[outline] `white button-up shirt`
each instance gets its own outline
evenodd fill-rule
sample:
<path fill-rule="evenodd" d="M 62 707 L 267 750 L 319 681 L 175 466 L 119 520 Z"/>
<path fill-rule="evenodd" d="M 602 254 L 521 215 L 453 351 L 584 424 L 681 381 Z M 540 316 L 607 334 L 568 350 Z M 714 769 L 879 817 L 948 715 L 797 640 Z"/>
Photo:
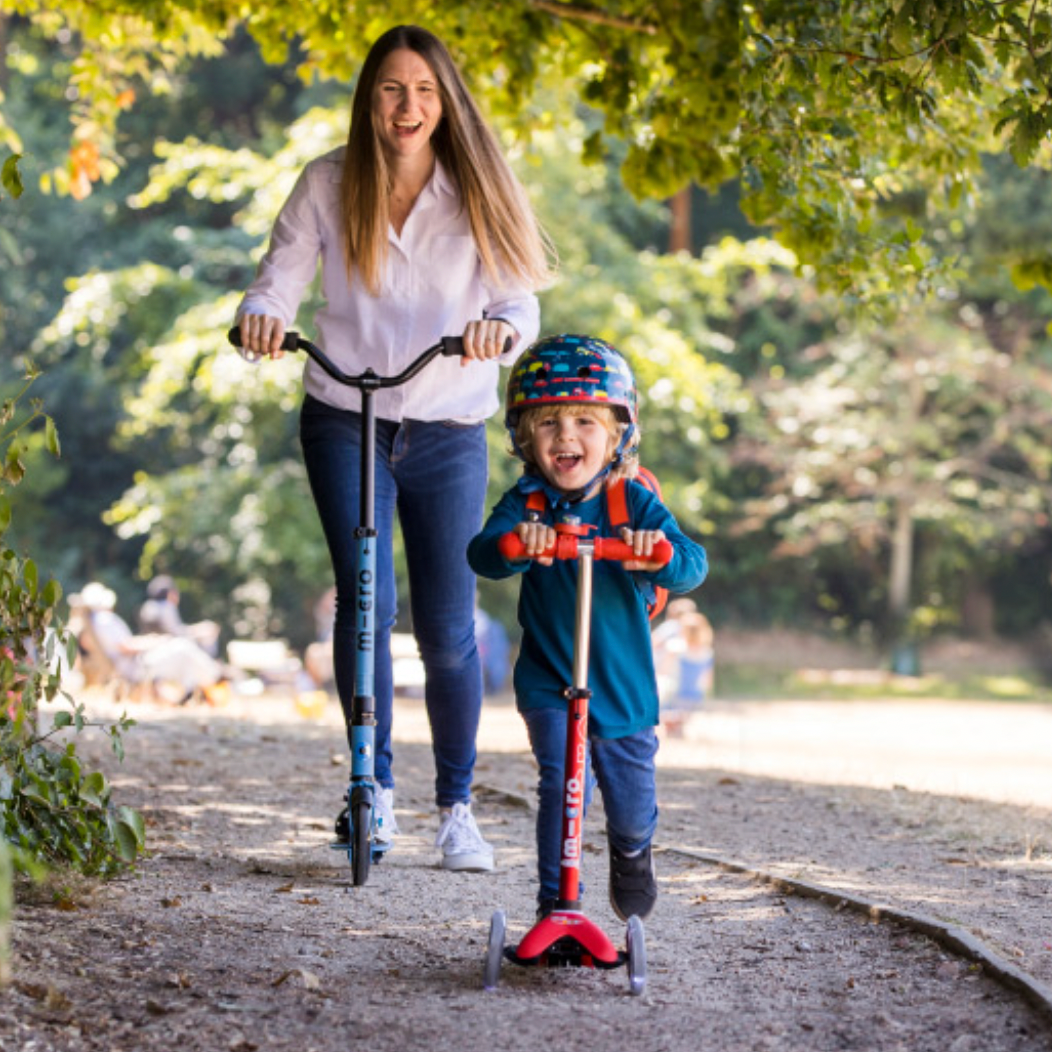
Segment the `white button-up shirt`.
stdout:
<path fill-rule="evenodd" d="M 437 162 L 432 176 L 415 203 L 400 236 L 389 228 L 387 261 L 379 297 L 370 296 L 358 274 L 349 285 L 346 272 L 340 220 L 340 187 L 344 148 L 339 148 L 308 163 L 276 219 L 269 247 L 237 313 L 278 316 L 291 328 L 304 293 L 316 274 L 319 256 L 324 305 L 315 315 L 312 339 L 343 372 L 357 376 L 369 366 L 381 377 L 395 376 L 443 336 L 462 335 L 467 322 L 485 317 L 505 319 L 520 334 L 517 344 L 498 360 L 509 367 L 539 332 L 539 305 L 532 291 L 510 280 L 501 288 L 486 280 L 467 217 L 453 181 Z M 379 390 L 373 397 L 378 418 L 480 422 L 498 410 L 499 361 L 472 361 L 462 368 L 459 358 L 438 356 L 405 385 Z M 359 410 L 361 393 L 334 380 L 309 359 L 303 372 L 306 392 L 333 406 Z"/>

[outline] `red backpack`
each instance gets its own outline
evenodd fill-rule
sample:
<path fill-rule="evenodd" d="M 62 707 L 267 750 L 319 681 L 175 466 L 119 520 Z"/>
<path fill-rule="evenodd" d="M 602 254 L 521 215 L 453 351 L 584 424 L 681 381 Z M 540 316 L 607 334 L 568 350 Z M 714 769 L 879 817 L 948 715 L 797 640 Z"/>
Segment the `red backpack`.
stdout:
<path fill-rule="evenodd" d="M 631 526 L 626 493 L 626 479 L 622 478 L 606 484 L 607 515 L 616 534 L 622 527 Z M 658 499 L 662 499 L 661 487 L 655 475 L 646 468 L 639 466 L 634 480 L 653 493 Z M 648 613 L 651 621 L 663 612 L 668 600 L 668 589 L 658 586 L 654 586 L 655 595 L 653 601 L 648 602 Z M 526 509 L 541 515 L 547 508 L 547 498 L 541 490 L 534 490 L 527 495 Z"/>

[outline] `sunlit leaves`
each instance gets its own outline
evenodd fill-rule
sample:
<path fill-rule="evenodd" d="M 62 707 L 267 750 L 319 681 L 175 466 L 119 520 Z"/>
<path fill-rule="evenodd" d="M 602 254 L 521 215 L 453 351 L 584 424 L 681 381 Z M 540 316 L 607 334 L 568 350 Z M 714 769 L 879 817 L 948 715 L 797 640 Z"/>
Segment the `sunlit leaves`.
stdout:
<path fill-rule="evenodd" d="M 926 296 L 949 278 L 942 254 L 897 248 L 894 238 L 901 225 L 895 202 L 912 191 L 929 214 L 957 207 L 964 191 L 973 189 L 982 153 L 1009 149 L 1020 164 L 1049 159 L 1048 135 L 1052 120 L 1048 83 L 1032 77 L 1032 64 L 1052 62 L 1052 41 L 1029 16 L 1037 7 L 1014 0 L 1004 4 L 977 4 L 962 0 L 903 0 L 897 3 L 861 2 L 850 5 L 851 19 L 838 19 L 844 5 L 826 0 L 776 0 L 744 7 L 742 161 L 746 193 L 743 207 L 756 222 L 770 223 L 802 259 L 816 265 L 822 283 L 870 304 Z"/>
<path fill-rule="evenodd" d="M 10 196 L 14 198 L 20 197 L 24 189 L 21 175 L 18 165 L 22 156 L 18 154 L 13 154 L 6 158 L 0 170 L 0 187 Z"/>

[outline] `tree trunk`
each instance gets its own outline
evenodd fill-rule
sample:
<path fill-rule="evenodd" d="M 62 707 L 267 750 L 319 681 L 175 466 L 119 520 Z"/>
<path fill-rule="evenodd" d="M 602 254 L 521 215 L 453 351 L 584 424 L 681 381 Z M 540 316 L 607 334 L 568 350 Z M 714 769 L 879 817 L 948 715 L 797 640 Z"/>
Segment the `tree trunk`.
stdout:
<path fill-rule="evenodd" d="M 988 582 L 979 578 L 972 578 L 968 583 L 963 597 L 961 610 L 962 626 L 966 634 L 972 637 L 985 640 L 993 639 L 995 635 L 995 620 L 996 606 Z"/>
<path fill-rule="evenodd" d="M 669 251 L 673 253 L 684 251 L 689 253 L 693 252 L 691 232 L 691 187 L 689 184 L 670 199 L 671 223 L 669 241 Z"/>
<path fill-rule="evenodd" d="M 891 652 L 891 670 L 897 674 L 915 676 L 920 674 L 920 662 L 917 642 L 908 629 L 913 558 L 914 526 L 911 502 L 900 497 L 896 503 L 894 528 L 892 544 L 889 592 L 889 609 Z"/>
<path fill-rule="evenodd" d="M 893 532 L 889 589 L 889 614 L 893 630 L 901 631 L 909 616 L 913 555 L 914 525 L 911 505 L 905 500 L 900 498 L 896 503 L 895 520 Z"/>

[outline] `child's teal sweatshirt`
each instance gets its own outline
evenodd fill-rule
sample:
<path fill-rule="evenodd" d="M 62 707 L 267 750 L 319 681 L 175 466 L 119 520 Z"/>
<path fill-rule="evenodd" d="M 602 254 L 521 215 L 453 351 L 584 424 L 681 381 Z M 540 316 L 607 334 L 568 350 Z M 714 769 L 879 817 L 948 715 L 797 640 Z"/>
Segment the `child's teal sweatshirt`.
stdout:
<path fill-rule="evenodd" d="M 689 592 L 702 583 L 708 571 L 706 550 L 684 534 L 667 508 L 645 486 L 629 481 L 626 488 L 630 524 L 633 530 L 662 530 L 675 549 L 671 562 L 656 573 L 626 572 L 619 563 L 606 560 L 594 562 L 591 637 L 588 684 L 592 692 L 589 711 L 590 735 L 601 738 L 620 738 L 657 724 L 659 707 L 647 606 L 647 581 L 676 593 Z M 467 552 L 470 565 L 477 575 L 495 580 L 523 574 L 517 617 L 524 633 L 513 675 L 518 709 L 566 708 L 565 690 L 572 683 L 576 602 L 577 561 L 555 561 L 549 568 L 530 561 L 511 563 L 498 552 L 499 538 L 527 519 L 525 495 L 516 488 L 503 495 L 480 532 L 470 543 Z M 604 493 L 571 508 L 581 522 L 599 527 L 590 536 L 612 536 Z M 544 521 L 554 523 L 550 508 Z"/>

